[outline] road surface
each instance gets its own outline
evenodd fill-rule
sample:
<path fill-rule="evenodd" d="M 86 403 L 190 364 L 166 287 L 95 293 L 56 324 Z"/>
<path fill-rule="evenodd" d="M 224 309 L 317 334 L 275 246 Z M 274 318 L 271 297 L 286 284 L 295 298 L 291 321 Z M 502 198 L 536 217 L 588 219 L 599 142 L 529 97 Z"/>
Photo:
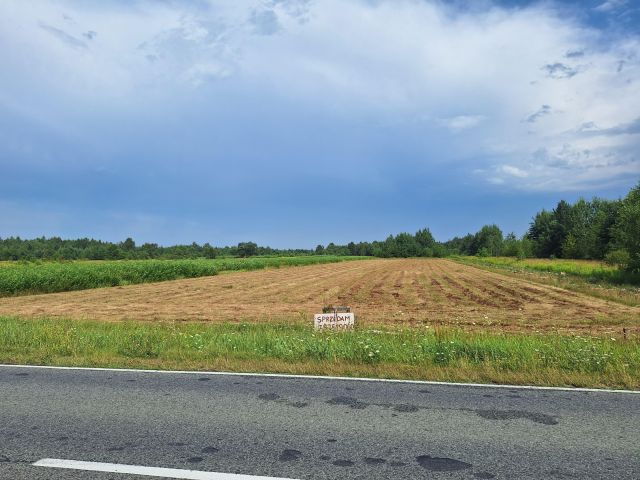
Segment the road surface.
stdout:
<path fill-rule="evenodd" d="M 640 394 L 557 390 L 259 376 L 26 368 L 4 366 L 0 368 L 0 479 L 145 479 L 136 473 L 167 475 L 171 478 L 250 479 L 225 474 L 298 479 L 386 479 L 390 478 L 443 479 L 538 479 L 545 478 L 606 479 L 640 479 Z M 135 473 L 111 473 L 125 468 Z"/>

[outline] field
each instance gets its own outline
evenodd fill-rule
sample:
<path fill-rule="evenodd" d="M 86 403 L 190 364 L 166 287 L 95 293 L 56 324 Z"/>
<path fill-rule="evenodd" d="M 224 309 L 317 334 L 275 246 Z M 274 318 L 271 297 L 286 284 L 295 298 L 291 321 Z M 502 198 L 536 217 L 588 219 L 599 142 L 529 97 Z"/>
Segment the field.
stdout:
<path fill-rule="evenodd" d="M 453 257 L 455 261 L 495 271 L 502 271 L 523 279 L 551 285 L 632 306 L 640 306 L 640 274 L 625 272 L 599 261 L 585 260 L 545 259 L 525 259 L 521 260 L 511 257 Z"/>
<path fill-rule="evenodd" d="M 640 308 L 548 285 L 499 269 L 475 266 L 445 259 L 370 259 L 356 261 L 264 269 L 265 264 L 242 261 L 232 264 L 246 271 L 230 271 L 220 275 L 65 292 L 0 298 L 0 362 L 85 366 L 252 371 L 523 384 L 640 388 Z M 349 305 L 357 314 L 357 329 L 353 332 L 333 333 L 315 332 L 311 327 L 311 315 L 328 305 Z M 247 271 L 248 264 L 262 270 Z"/>
<path fill-rule="evenodd" d="M 358 257 L 316 256 L 301 256 L 297 257 L 257 257 L 244 259 L 230 258 L 211 260 L 202 259 L 196 260 L 145 260 L 49 262 L 0 262 L 0 297 L 9 296 L 70 291 L 104 287 L 109 287 L 215 275 L 221 272 L 255 270 L 273 267 L 309 265 L 344 261 L 353 259 Z"/>
<path fill-rule="evenodd" d="M 0 299 L 0 315 L 105 320 L 236 322 L 272 322 L 285 321 L 307 325 L 312 315 L 328 304 L 349 305 L 356 311 L 359 324 L 365 328 L 430 327 L 443 326 L 475 331 L 524 333 L 541 332 L 621 336 L 623 327 L 627 329 L 627 336 L 638 337 L 640 325 L 640 309 L 541 284 L 530 282 L 443 259 L 378 259 L 360 261 L 245 272 L 159 283 Z"/>
<path fill-rule="evenodd" d="M 616 267 L 608 265 L 600 261 L 590 260 L 541 259 L 519 259 L 512 257 L 458 257 L 459 259 L 476 264 L 538 271 L 577 276 L 587 279 L 623 283 L 625 279 L 632 280 L 633 276 L 630 275 L 626 276 Z"/>

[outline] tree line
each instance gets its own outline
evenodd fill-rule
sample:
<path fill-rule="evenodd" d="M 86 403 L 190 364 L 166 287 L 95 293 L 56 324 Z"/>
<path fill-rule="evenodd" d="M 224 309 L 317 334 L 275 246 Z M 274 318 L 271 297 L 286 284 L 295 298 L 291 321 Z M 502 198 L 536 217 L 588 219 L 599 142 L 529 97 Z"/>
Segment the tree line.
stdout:
<path fill-rule="evenodd" d="M 18 237 L 0 238 L 0 260 L 56 260 L 175 259 L 231 257 L 320 255 L 353 255 L 389 258 L 396 257 L 440 257 L 453 255 L 501 256 L 606 260 L 629 270 L 640 271 L 640 182 L 624 199 L 610 200 L 595 198 L 589 201 L 581 199 L 572 204 L 561 200 L 553 210 L 542 210 L 535 215 L 527 232 L 518 237 L 515 233 L 504 234 L 497 225 L 485 225 L 477 232 L 443 242 L 437 242 L 427 227 L 413 234 L 405 233 L 389 236 L 383 241 L 320 245 L 313 249 L 276 249 L 260 246 L 253 242 L 242 242 L 235 246 L 216 247 L 206 243 L 202 245 L 195 243 L 188 245 L 163 246 L 153 243 L 137 244 L 130 238 L 118 243 L 89 239 L 65 240 L 58 237 L 25 240 Z"/>
<path fill-rule="evenodd" d="M 623 199 L 611 200 L 595 198 L 590 201 L 581 199 L 571 204 L 562 199 L 552 211 L 542 210 L 535 215 L 527 232 L 518 237 L 515 233 L 504 234 L 496 224 L 485 225 L 476 233 L 454 238 L 444 242 L 436 242 L 428 229 L 420 230 L 413 235 L 405 233 L 389 237 L 383 242 L 364 242 L 339 246 L 330 243 L 327 247 L 317 246 L 316 254 L 363 255 L 381 257 L 407 257 L 418 256 L 437 257 L 451 255 L 533 257 L 548 258 L 583 259 L 605 260 L 629 270 L 640 271 L 640 182 Z"/>
<path fill-rule="evenodd" d="M 253 242 L 242 242 L 235 246 L 216 247 L 206 243 L 202 245 L 195 242 L 189 245 L 161 246 L 155 243 L 144 243 L 139 245 L 131 238 L 115 243 L 86 238 L 70 240 L 66 240 L 59 237 L 27 239 L 17 237 L 0 238 L 0 261 L 17 260 L 116 260 L 133 259 L 137 260 L 150 259 L 184 259 L 230 257 L 272 256 L 289 256 L 310 255 L 314 251 L 303 249 L 275 249 L 268 247 L 262 247 Z"/>

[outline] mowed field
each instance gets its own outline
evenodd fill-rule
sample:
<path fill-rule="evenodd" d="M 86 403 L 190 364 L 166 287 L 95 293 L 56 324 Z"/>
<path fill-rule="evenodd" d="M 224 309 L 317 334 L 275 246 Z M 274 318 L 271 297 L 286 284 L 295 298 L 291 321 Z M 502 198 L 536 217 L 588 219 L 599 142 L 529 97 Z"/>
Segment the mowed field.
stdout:
<path fill-rule="evenodd" d="M 632 337 L 640 334 L 640 309 L 545 285 L 503 275 L 444 259 L 376 259 L 342 263 L 228 273 L 216 276 L 146 284 L 0 299 L 0 315 L 56 317 L 108 320 L 163 320 L 223 322 L 251 322 L 276 321 L 310 322 L 312 314 L 320 311 L 323 305 L 349 305 L 355 312 L 361 326 L 455 326 L 470 330 L 492 330 L 521 332 L 604 333 L 619 336 L 625 326 Z"/>

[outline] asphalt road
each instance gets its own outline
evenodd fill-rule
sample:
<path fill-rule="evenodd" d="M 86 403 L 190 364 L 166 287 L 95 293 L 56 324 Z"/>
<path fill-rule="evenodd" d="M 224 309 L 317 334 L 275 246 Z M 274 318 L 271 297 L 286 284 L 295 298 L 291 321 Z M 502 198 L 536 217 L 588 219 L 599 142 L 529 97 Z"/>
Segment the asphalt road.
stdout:
<path fill-rule="evenodd" d="M 112 371 L 33 369 L 0 366 L 0 479 L 135 479 L 143 476 L 37 467 L 31 463 L 48 458 L 300 479 L 386 479 L 390 478 L 495 479 L 517 478 L 640 479 L 640 394 L 443 385 L 319 379 Z"/>

